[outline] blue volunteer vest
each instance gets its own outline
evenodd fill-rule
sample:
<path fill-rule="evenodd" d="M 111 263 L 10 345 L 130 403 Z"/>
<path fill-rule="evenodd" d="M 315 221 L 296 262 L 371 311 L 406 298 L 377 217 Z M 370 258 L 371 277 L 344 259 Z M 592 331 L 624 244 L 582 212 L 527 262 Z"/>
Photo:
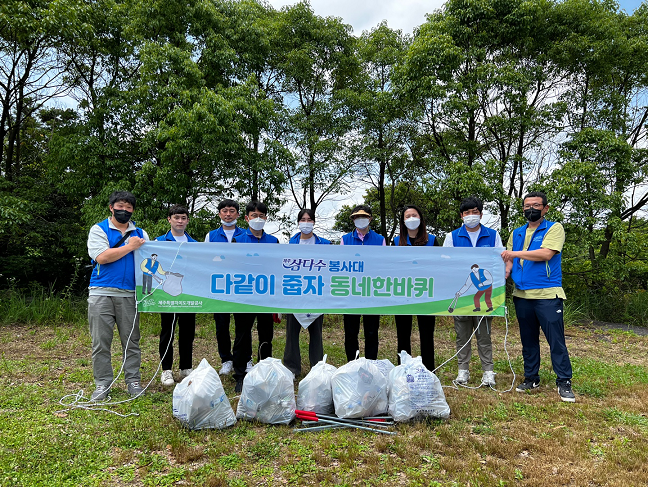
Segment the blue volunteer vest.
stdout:
<path fill-rule="evenodd" d="M 527 260 L 521 266 L 519 257 L 514 259 L 511 276 L 515 283 L 516 288 L 520 290 L 539 289 L 562 286 L 561 253 L 559 252 L 554 255 L 549 261 L 543 261 L 539 262 Z M 555 223 L 544 220 L 533 233 L 529 247 L 525 250 L 535 250 L 540 249 L 545 236 L 547 232 Z M 523 249 L 528 224 L 514 230 L 513 235 L 513 251 L 519 251 Z"/>
<path fill-rule="evenodd" d="M 432 234 L 428 234 L 428 240 L 425 246 L 434 246 L 435 241 L 436 237 Z M 394 246 L 399 246 L 400 238 L 400 236 L 396 236 L 395 238 L 394 236 Z M 407 246 L 412 246 L 412 244 L 410 240 L 409 235 L 407 235 Z"/>
<path fill-rule="evenodd" d="M 94 268 L 90 280 L 90 287 L 109 287 L 126 290 L 135 290 L 135 268 L 133 251 L 126 255 L 117 261 L 105 264 L 97 264 Z M 122 233 L 118 230 L 109 227 L 108 219 L 97 224 L 106 234 L 108 238 L 109 249 L 116 245 L 122 237 Z M 136 236 L 143 238 L 143 230 L 137 227 L 130 236 Z M 125 241 L 122 246 L 126 244 Z"/>
<path fill-rule="evenodd" d="M 218 228 L 209 232 L 209 242 L 229 242 L 222 226 Z M 237 226 L 235 226 L 235 231 L 233 237 L 233 241 L 235 238 L 237 242 L 239 237 L 245 233 L 246 231 Z"/>
<path fill-rule="evenodd" d="M 151 257 L 146 260 L 145 268 L 154 275 L 156 273 L 159 266 L 159 262 L 156 260 L 154 263 Z"/>
<path fill-rule="evenodd" d="M 171 231 L 170 231 L 163 235 L 159 236 L 154 239 L 157 241 L 176 241 Z M 187 238 L 188 243 L 189 242 L 196 242 L 195 238 L 194 240 L 185 230 L 184 234 Z"/>
<path fill-rule="evenodd" d="M 299 232 L 293 236 L 289 241 L 289 244 L 299 244 L 300 242 L 301 236 L 301 232 Z M 324 238 L 320 237 L 315 234 L 315 244 L 330 244 L 332 243 L 328 240 Z"/>
<path fill-rule="evenodd" d="M 362 240 L 358 237 L 357 229 L 350 232 L 352 233 L 345 234 L 342 238 L 344 245 L 377 245 L 382 246 L 384 241 L 384 237 L 371 230 L 364 236 L 364 240 Z"/>
<path fill-rule="evenodd" d="M 492 284 L 484 288 L 479 285 L 485 281 L 486 281 L 486 276 L 485 278 L 484 270 L 480 268 L 479 270 L 478 268 L 478 275 L 480 276 L 476 276 L 471 270 L 471 272 L 470 276 L 473 284 L 477 290 L 482 291 L 492 287 Z"/>
<path fill-rule="evenodd" d="M 238 243 L 279 243 L 278 239 L 272 235 L 263 232 L 262 237 L 258 238 L 252 234 L 251 230 L 247 229 L 249 230 L 243 232 L 237 240 Z"/>
<path fill-rule="evenodd" d="M 481 226 L 480 232 L 477 240 L 476 247 L 495 247 L 497 231 L 482 225 Z M 465 225 L 463 225 L 452 232 L 453 247 L 472 247 L 473 245 Z"/>

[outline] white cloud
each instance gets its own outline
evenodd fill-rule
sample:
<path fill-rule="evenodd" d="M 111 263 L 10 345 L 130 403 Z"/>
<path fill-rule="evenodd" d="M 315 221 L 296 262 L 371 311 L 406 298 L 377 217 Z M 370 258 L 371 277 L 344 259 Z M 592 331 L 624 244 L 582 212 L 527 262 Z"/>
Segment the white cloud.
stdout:
<path fill-rule="evenodd" d="M 383 20 L 387 20 L 389 27 L 396 29 L 401 29 L 404 33 L 411 34 L 414 28 L 424 23 L 426 19 L 425 14 L 440 8 L 445 2 L 441 0 L 402 0 L 398 2 L 391 0 L 311 0 L 311 5 L 316 14 L 325 17 L 332 16 L 342 18 L 345 23 L 349 24 L 353 27 L 355 35 L 360 35 L 363 30 L 370 30 Z M 278 9 L 285 5 L 290 5 L 298 3 L 294 0 L 269 0 L 269 4 Z"/>

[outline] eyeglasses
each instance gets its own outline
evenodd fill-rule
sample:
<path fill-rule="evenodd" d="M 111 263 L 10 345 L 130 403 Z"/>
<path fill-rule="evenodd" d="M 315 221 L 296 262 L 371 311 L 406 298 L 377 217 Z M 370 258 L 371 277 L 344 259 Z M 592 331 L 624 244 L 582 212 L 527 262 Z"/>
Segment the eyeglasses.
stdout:
<path fill-rule="evenodd" d="M 533 209 L 540 209 L 544 208 L 544 205 L 537 203 L 539 204 L 528 205 L 524 205 L 523 208 L 524 210 Z"/>

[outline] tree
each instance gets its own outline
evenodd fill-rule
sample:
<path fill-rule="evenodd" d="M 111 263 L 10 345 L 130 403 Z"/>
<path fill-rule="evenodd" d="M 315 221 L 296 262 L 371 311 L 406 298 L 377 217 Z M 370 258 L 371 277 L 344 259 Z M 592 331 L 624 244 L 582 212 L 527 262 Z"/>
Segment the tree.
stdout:
<path fill-rule="evenodd" d="M 513 198 L 522 196 L 528 184 L 540 178 L 538 169 L 544 147 L 558 132 L 562 105 L 551 98 L 558 78 L 546 56 L 552 39 L 547 33 L 552 4 L 544 1 L 526 2 L 515 0 L 470 2 L 466 0 L 449 0 L 443 9 L 432 14 L 417 32 L 403 64 L 397 70 L 396 80 L 404 94 L 419 104 L 421 112 L 419 119 L 421 134 L 417 154 L 428 166 L 427 173 L 435 191 L 442 191 L 457 201 L 471 194 L 477 194 L 487 201 L 495 201 L 490 209 L 499 214 L 503 228 L 507 227 Z M 459 181 L 470 182 L 465 186 L 451 187 L 459 174 Z"/>
<path fill-rule="evenodd" d="M 388 226 L 393 227 L 398 217 L 398 210 L 396 188 L 401 181 L 414 179 L 414 170 L 409 150 L 410 139 L 415 134 L 415 126 L 411 117 L 413 106 L 397 96 L 391 78 L 392 70 L 403 58 L 408 46 L 408 38 L 399 31 L 391 29 L 383 22 L 369 32 L 364 32 L 358 42 L 357 50 L 361 65 L 361 72 L 357 83 L 354 88 L 346 91 L 350 107 L 358 117 L 357 126 L 357 136 L 352 150 L 353 157 L 359 161 L 356 173 L 363 181 L 375 188 L 377 195 L 377 202 L 375 206 L 380 223 L 379 232 L 390 240 L 394 233 L 388 231 Z"/>
<path fill-rule="evenodd" d="M 316 16 L 309 4 L 302 2 L 290 7 L 284 7 L 277 19 L 275 30 L 281 36 L 278 40 L 277 65 L 281 73 L 281 88 L 286 109 L 284 141 L 294 154 L 294 163 L 285 167 L 292 197 L 299 208 L 309 207 L 315 211 L 320 204 L 333 194 L 345 189 L 354 163 L 347 152 L 348 135 L 351 129 L 351 118 L 343 100 L 340 96 L 342 90 L 351 85 L 358 70 L 358 65 L 350 26 L 344 24 L 337 18 L 324 18 Z"/>

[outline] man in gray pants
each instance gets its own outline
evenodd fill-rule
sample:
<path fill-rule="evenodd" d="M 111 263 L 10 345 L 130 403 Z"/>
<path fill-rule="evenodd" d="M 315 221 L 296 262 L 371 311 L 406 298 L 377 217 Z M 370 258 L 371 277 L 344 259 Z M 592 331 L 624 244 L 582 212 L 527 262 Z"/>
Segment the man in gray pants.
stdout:
<path fill-rule="evenodd" d="M 478 350 L 483 372 L 481 384 L 489 386 L 495 386 L 495 376 L 492 355 L 491 328 L 492 318 L 481 316 L 455 316 L 456 346 L 458 353 L 458 375 L 454 382 L 465 384 L 470 380 L 469 367 L 471 355 L 471 346 L 470 339 L 474 329 L 477 329 L 476 333 Z M 464 223 L 461 227 L 448 234 L 444 242 L 444 247 L 489 247 L 504 248 L 498 231 L 481 225 L 483 206 L 482 201 L 475 197 L 470 197 L 463 200 L 460 205 L 460 215 Z M 475 285 L 477 292 L 474 299 L 475 307 L 473 311 L 477 312 L 481 310 L 479 298 L 484 294 L 487 308 L 485 311 L 493 311 L 492 304 L 490 300 L 490 292 L 492 285 L 492 277 L 488 271 L 480 270 L 476 263 L 471 269 L 466 285 L 457 293 L 457 297 L 468 289 L 471 285 Z M 488 279 L 490 275 L 490 286 Z"/>
<path fill-rule="evenodd" d="M 89 255 L 94 262 L 89 288 L 88 309 L 88 318 L 92 344 L 92 355 L 93 371 L 96 388 L 91 397 L 92 402 L 106 399 L 114 378 L 111 360 L 111 348 L 114 326 L 117 325 L 124 356 L 124 375 L 129 394 L 134 398 L 145 393 L 140 384 L 141 355 L 139 345 L 140 334 L 138 317 L 136 310 L 134 251 L 150 238 L 141 228 L 138 228 L 129 220 L 135 208 L 135 198 L 131 193 L 124 191 L 116 191 L 110 197 L 109 203 L 110 217 L 94 225 L 90 230 L 87 243 Z"/>

